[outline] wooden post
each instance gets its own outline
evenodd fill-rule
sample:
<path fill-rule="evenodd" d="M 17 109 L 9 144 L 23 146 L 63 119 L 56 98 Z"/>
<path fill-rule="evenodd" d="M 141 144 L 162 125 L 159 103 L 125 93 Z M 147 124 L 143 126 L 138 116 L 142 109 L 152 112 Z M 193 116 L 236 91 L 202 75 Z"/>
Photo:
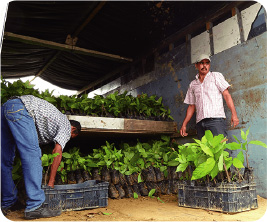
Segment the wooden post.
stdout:
<path fill-rule="evenodd" d="M 240 39 L 241 43 L 243 43 L 245 41 L 244 30 L 243 26 L 242 17 L 240 12 L 238 8 L 237 7 L 233 7 L 235 8 L 232 8 L 232 16 L 236 16 L 235 15 L 237 16 L 238 27 L 239 25 Z"/>
<path fill-rule="evenodd" d="M 169 45 L 169 51 L 172 51 L 174 49 L 174 45 L 175 44 L 171 43 Z"/>
<path fill-rule="evenodd" d="M 206 25 L 206 30 L 207 30 L 209 34 L 210 46 L 210 55 L 214 55 L 214 45 L 213 32 L 213 28 L 212 30 L 213 26 L 213 23 L 211 22 L 207 22 Z"/>
<path fill-rule="evenodd" d="M 191 36 L 192 35 L 188 34 L 186 36 L 186 61 L 189 66 L 191 63 Z"/>

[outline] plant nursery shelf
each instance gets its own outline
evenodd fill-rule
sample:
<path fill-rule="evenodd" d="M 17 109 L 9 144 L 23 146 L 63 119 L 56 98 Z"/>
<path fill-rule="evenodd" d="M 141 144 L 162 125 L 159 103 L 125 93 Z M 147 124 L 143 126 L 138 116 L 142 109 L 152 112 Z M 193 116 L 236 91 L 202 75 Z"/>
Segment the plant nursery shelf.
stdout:
<path fill-rule="evenodd" d="M 142 120 L 132 119 L 118 118 L 98 117 L 86 116 L 82 116 L 68 115 L 69 120 L 75 120 L 80 122 L 82 128 L 82 132 L 107 133 L 137 134 L 141 133 L 142 134 L 173 134 L 177 132 L 177 123 L 175 122 L 162 121 Z"/>

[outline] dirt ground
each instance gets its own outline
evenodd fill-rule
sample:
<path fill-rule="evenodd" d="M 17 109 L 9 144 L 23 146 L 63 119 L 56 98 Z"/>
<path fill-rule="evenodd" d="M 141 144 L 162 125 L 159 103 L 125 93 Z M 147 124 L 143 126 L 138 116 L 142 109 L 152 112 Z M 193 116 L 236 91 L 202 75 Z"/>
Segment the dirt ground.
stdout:
<path fill-rule="evenodd" d="M 160 201 L 156 198 L 144 197 L 140 197 L 137 199 L 132 198 L 128 199 L 128 198 L 118 200 L 116 199 L 108 199 L 108 206 L 105 208 L 100 208 L 78 211 L 69 211 L 63 212 L 59 217 L 36 219 L 32 221 L 254 221 L 259 220 L 263 221 L 263 218 L 267 217 L 266 212 L 267 204 L 267 200 L 258 196 L 258 209 L 256 209 L 240 213 L 230 214 L 200 209 L 195 209 L 182 207 L 178 207 L 177 195 L 165 195 L 160 197 L 163 202 Z M 22 210 L 20 211 L 10 212 L 7 216 L 8 219 L 12 221 L 25 221 L 23 217 L 25 212 Z"/>

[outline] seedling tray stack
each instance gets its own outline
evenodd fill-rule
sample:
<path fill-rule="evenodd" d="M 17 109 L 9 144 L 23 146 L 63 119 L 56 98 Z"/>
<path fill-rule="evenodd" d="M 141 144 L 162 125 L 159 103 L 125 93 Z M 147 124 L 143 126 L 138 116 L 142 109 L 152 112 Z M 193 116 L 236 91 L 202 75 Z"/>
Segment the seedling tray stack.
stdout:
<path fill-rule="evenodd" d="M 106 207 L 108 203 L 108 187 L 109 183 L 100 181 L 93 180 L 89 180 L 79 184 L 56 185 L 52 188 L 45 186 L 42 187 L 45 193 L 46 199 L 44 203 L 45 206 L 51 209 L 60 209 L 63 211 L 80 210 L 93 208 Z"/>
<path fill-rule="evenodd" d="M 253 182 L 249 183 L 219 183 L 216 187 L 206 186 L 193 186 L 193 184 L 178 184 L 178 204 L 179 206 L 195 208 L 200 208 L 210 210 L 225 212 L 233 213 L 245 211 L 257 208 L 258 207 L 256 191 L 256 184 Z"/>

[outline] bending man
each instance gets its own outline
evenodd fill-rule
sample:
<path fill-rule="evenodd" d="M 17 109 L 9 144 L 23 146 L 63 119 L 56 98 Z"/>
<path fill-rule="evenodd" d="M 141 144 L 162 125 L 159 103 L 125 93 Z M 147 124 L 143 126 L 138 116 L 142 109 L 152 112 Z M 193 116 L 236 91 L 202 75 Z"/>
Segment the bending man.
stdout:
<path fill-rule="evenodd" d="M 52 153 L 60 153 L 55 157 L 51 168 L 48 186 L 54 187 L 56 173 L 62 158 L 62 151 L 68 141 L 78 135 L 81 129 L 80 123 L 76 121 L 69 121 L 66 116 L 59 111 L 55 106 L 46 101 L 31 95 L 27 95 L 9 99 L 1 108 L 1 204 L 1 208 L 4 214 L 17 203 L 17 190 L 12 177 L 12 168 L 15 155 L 15 148 L 17 147 L 21 160 L 24 179 L 26 192 L 28 198 L 26 202 L 25 219 L 31 219 L 56 216 L 60 215 L 61 211 L 53 211 L 43 207 L 43 203 L 45 200 L 45 196 L 44 192 L 41 188 L 42 178 L 42 173 L 41 150 L 38 144 L 45 144 L 53 141 L 55 145 Z"/>

